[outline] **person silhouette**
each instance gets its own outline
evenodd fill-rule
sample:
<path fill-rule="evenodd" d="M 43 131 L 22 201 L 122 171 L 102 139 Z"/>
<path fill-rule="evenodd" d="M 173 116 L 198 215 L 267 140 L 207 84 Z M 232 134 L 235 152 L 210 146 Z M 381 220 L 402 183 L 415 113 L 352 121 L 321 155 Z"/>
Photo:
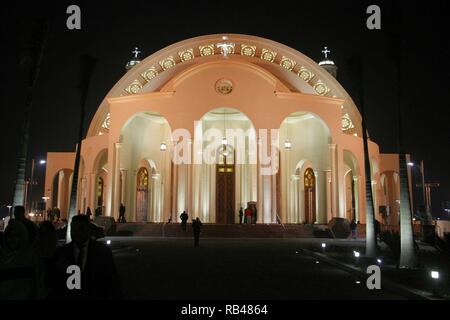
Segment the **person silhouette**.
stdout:
<path fill-rule="evenodd" d="M 357 237 L 357 224 L 355 220 L 356 219 L 352 219 L 351 224 L 350 222 L 351 236 L 352 239 L 356 239 Z"/>
<path fill-rule="evenodd" d="M 45 297 L 42 266 L 36 250 L 30 246 L 27 229 L 23 222 L 17 219 L 13 219 L 9 223 L 4 233 L 4 240 L 3 247 L 0 247 L 0 273 L 2 276 L 0 280 L 0 300 L 17 300 L 40 299 Z"/>
<path fill-rule="evenodd" d="M 198 217 L 194 220 L 193 221 L 192 225 L 194 236 L 194 245 L 195 247 L 199 247 L 199 239 L 201 231 L 202 224 L 199 218 Z"/>
<path fill-rule="evenodd" d="M 91 221 L 92 212 L 90 208 L 91 207 L 87 207 L 86 214 L 86 215 Z"/>
<path fill-rule="evenodd" d="M 242 224 L 244 212 L 243 214 L 243 207 L 240 207 L 239 214 L 239 224 Z"/>
<path fill-rule="evenodd" d="M 121 298 L 121 291 L 120 284 L 114 261 L 110 247 L 105 244 L 92 239 L 90 222 L 86 215 L 80 215 L 72 218 L 71 227 L 71 235 L 72 241 L 58 250 L 56 256 L 56 269 L 57 277 L 55 281 L 56 285 L 57 297 L 65 299 L 117 299 Z M 77 265 L 81 273 L 81 289 L 71 290 L 67 287 L 67 278 L 68 280 L 67 267 Z"/>
<path fill-rule="evenodd" d="M 187 215 L 186 211 L 182 211 L 184 212 L 180 215 L 181 223 L 181 227 L 184 232 L 188 231 L 187 230 L 187 226 L 188 214 Z"/>
<path fill-rule="evenodd" d="M 18 220 L 23 223 L 27 231 L 28 235 L 28 240 L 31 245 L 34 246 L 35 242 L 36 242 L 38 230 L 36 224 L 26 218 L 25 214 L 25 210 L 24 206 L 16 206 L 14 210 L 14 219 Z"/>
<path fill-rule="evenodd" d="M 124 205 L 123 204 L 122 202 L 120 205 L 119 211 L 119 215 L 118 222 L 121 223 L 126 223 L 125 214 L 126 209 Z"/>

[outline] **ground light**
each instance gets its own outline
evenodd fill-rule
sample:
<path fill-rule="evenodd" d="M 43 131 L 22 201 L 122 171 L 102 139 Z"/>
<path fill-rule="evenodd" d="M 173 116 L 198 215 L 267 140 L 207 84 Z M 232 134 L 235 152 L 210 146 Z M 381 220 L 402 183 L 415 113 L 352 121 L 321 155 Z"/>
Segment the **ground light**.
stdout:
<path fill-rule="evenodd" d="M 322 248 L 326 248 L 326 243 L 322 243 L 321 246 Z"/>
<path fill-rule="evenodd" d="M 377 261 L 378 264 L 382 264 L 382 260 L 378 258 Z"/>
<path fill-rule="evenodd" d="M 438 297 L 440 296 L 439 291 L 439 281 L 438 281 L 440 277 L 440 273 L 437 271 L 432 271 L 431 270 L 430 275 L 432 279 L 433 296 Z"/>
<path fill-rule="evenodd" d="M 431 272 L 430 274 L 432 279 L 439 279 L 439 275 L 440 276 L 438 271 L 431 271 Z"/>
<path fill-rule="evenodd" d="M 360 257 L 360 253 L 358 251 L 354 251 L 354 256 L 355 258 L 359 258 Z"/>
<path fill-rule="evenodd" d="M 111 244 L 111 240 L 107 240 L 106 242 L 108 246 L 109 245 Z"/>

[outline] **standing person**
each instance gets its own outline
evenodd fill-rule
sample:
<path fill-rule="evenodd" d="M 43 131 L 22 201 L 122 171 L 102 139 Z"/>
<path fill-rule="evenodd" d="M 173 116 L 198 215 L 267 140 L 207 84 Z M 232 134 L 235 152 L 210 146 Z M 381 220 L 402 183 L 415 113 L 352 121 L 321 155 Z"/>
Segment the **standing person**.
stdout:
<path fill-rule="evenodd" d="M 243 215 L 245 214 L 243 213 L 243 209 L 244 208 L 240 207 L 239 214 L 239 224 L 242 224 L 243 220 Z"/>
<path fill-rule="evenodd" d="M 252 223 L 255 224 L 256 224 L 257 220 L 257 209 L 256 205 L 252 205 Z"/>
<path fill-rule="evenodd" d="M 249 205 L 245 210 L 245 223 L 247 224 L 251 223 L 252 213 L 252 211 Z"/>
<path fill-rule="evenodd" d="M 118 222 L 121 223 L 126 223 L 125 215 L 126 209 L 123 203 L 121 203 L 120 206 L 119 211 L 119 215 Z"/>
<path fill-rule="evenodd" d="M 37 239 L 38 228 L 37 227 L 35 223 L 25 217 L 25 208 L 22 206 L 16 206 L 14 210 L 14 219 L 18 220 L 23 223 L 27 231 L 28 236 L 28 240 L 31 246 L 34 246 Z"/>
<path fill-rule="evenodd" d="M 41 299 L 45 297 L 45 292 L 43 278 L 43 270 L 36 250 L 31 247 L 29 242 L 27 229 L 23 222 L 17 219 L 14 219 L 9 222 L 4 234 L 4 242 L 3 247 L 0 247 L 0 273 L 2 276 L 0 280 L 0 300 L 18 300 Z"/>
<path fill-rule="evenodd" d="M 357 237 L 357 225 L 355 219 L 352 219 L 351 224 L 350 222 L 351 236 L 352 239 L 356 239 Z"/>
<path fill-rule="evenodd" d="M 202 224 L 199 218 L 198 217 L 194 220 L 193 221 L 192 225 L 194 236 L 194 246 L 197 247 L 199 246 L 199 240 Z"/>
<path fill-rule="evenodd" d="M 64 299 L 116 299 L 121 298 L 121 292 L 120 283 L 116 269 L 114 259 L 110 247 L 103 243 L 96 241 L 91 238 L 91 224 L 86 215 L 79 215 L 72 218 L 71 227 L 71 235 L 73 241 L 58 249 L 55 260 L 55 276 L 56 297 Z M 80 268 L 81 274 L 81 288 L 77 290 L 70 290 L 67 286 L 67 268 L 72 265 L 76 265 Z"/>
<path fill-rule="evenodd" d="M 91 219 L 92 213 L 90 207 L 87 207 L 86 214 L 89 219 L 90 221 Z"/>
<path fill-rule="evenodd" d="M 187 226 L 188 215 L 185 210 L 184 212 L 183 210 L 183 214 L 182 212 L 180 216 L 181 222 L 181 227 L 184 232 L 188 231 L 186 230 Z"/>

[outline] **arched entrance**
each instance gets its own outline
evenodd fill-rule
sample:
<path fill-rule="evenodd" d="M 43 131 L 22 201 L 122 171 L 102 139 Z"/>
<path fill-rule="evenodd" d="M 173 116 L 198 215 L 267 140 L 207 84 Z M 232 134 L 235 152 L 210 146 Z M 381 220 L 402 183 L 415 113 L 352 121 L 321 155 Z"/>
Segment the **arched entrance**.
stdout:
<path fill-rule="evenodd" d="M 283 218 L 288 223 L 305 223 L 309 224 L 318 223 L 322 224 L 327 223 L 328 210 L 330 210 L 329 196 L 331 192 L 328 186 L 330 166 L 330 146 L 331 142 L 330 130 L 324 121 L 315 114 L 308 112 L 295 112 L 286 117 L 280 127 L 279 135 L 280 155 L 280 173 L 281 203 Z"/>
<path fill-rule="evenodd" d="M 316 221 L 316 180 L 314 172 L 311 168 L 307 168 L 304 174 L 304 183 L 305 215 L 305 222 L 308 224 L 314 224 Z"/>
<path fill-rule="evenodd" d="M 137 176 L 136 191 L 136 222 L 147 222 L 147 216 L 149 204 L 148 202 L 149 196 L 149 176 L 148 171 L 145 167 L 141 167 L 138 172 Z"/>
<path fill-rule="evenodd" d="M 250 119 L 239 110 L 230 108 L 218 108 L 207 113 L 197 122 L 195 130 L 194 145 L 198 146 L 194 151 L 194 156 L 199 157 L 198 161 L 194 160 L 197 164 L 193 166 L 193 213 L 198 215 L 202 221 L 211 223 L 228 224 L 236 223 L 239 219 L 237 209 L 241 207 L 245 208 L 249 202 L 257 202 L 256 148 L 256 132 Z"/>
<path fill-rule="evenodd" d="M 235 169 L 234 152 L 231 146 L 227 145 L 222 145 L 218 151 L 218 162 L 216 166 L 216 223 L 223 224 L 233 224 L 235 220 Z"/>

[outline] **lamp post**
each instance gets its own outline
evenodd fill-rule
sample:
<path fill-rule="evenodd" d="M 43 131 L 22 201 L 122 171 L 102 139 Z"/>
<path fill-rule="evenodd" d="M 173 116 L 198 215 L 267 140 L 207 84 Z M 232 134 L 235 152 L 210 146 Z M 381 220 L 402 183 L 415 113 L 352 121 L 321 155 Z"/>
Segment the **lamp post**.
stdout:
<path fill-rule="evenodd" d="M 8 213 L 10 218 L 12 218 L 12 211 L 11 210 L 12 206 L 10 205 L 7 206 L 8 210 Z"/>
<path fill-rule="evenodd" d="M 45 218 L 49 218 L 45 216 L 45 215 L 47 211 L 47 201 L 51 198 L 47 196 L 42 197 L 42 200 L 44 200 L 45 206 L 44 212 L 43 215 L 45 221 L 47 219 Z"/>
<path fill-rule="evenodd" d="M 37 184 L 37 182 L 35 180 L 34 182 L 35 163 L 35 159 L 32 159 L 31 173 L 31 177 L 30 181 L 26 182 L 26 191 L 25 193 L 26 197 L 26 208 L 28 208 L 28 212 L 31 212 L 33 209 L 33 200 L 32 193 L 33 185 Z M 41 166 L 46 164 L 46 160 L 40 160 L 39 163 Z M 29 194 L 28 194 L 27 190 L 29 187 Z M 27 201 L 28 200 L 29 198 L 29 201 Z"/>

